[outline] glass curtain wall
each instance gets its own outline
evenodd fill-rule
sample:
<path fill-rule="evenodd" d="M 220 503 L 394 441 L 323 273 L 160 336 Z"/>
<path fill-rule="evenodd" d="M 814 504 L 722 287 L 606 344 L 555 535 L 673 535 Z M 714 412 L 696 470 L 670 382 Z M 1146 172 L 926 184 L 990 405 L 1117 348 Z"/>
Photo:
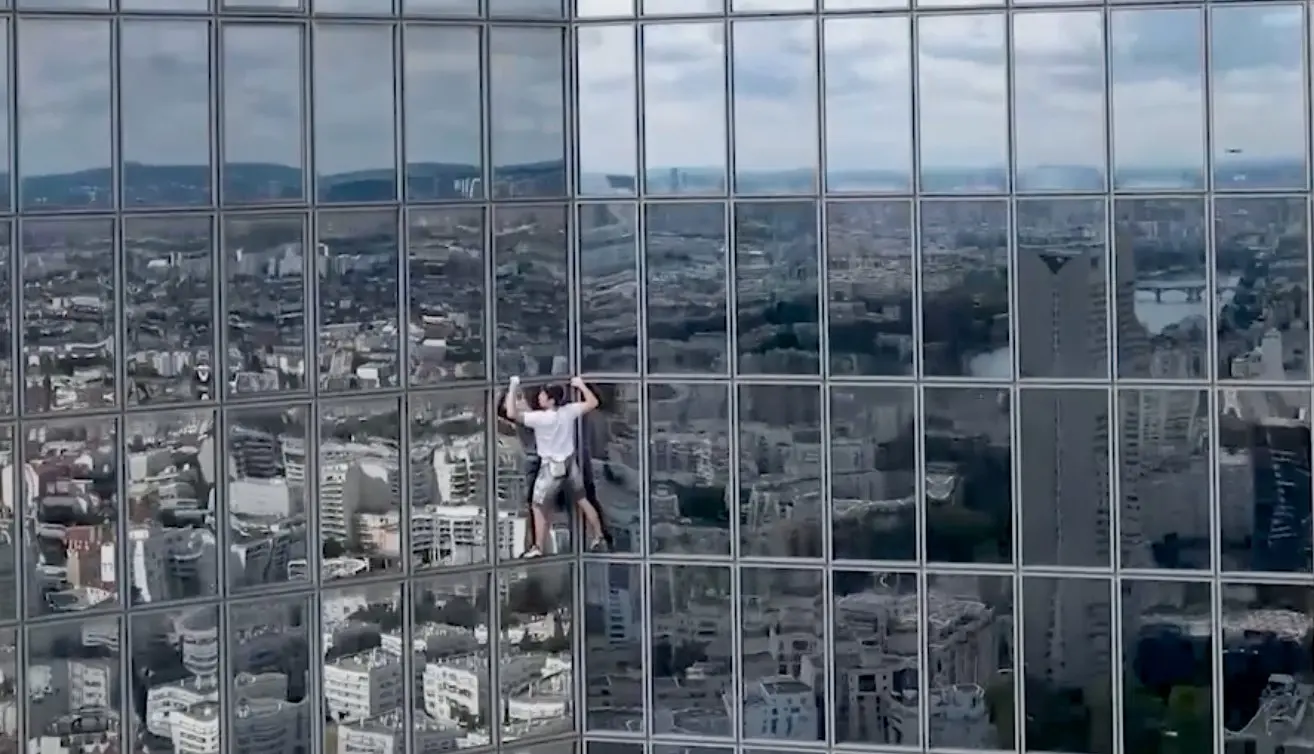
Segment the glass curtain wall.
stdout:
<path fill-rule="evenodd" d="M 1 0 L 0 5 L 0 299 L 0 752 L 179 754 L 390 754 L 486 749 L 545 754 L 714 754 L 869 751 L 1293 754 L 1314 747 L 1314 524 L 1310 512 L 1310 3 L 905 0 Z M 584 554 L 571 513 L 557 512 L 551 556 L 525 562 L 526 437 L 495 410 L 513 374 L 534 387 L 580 373 L 602 400 L 579 430 L 591 491 L 608 518 L 611 551 Z"/>
<path fill-rule="evenodd" d="M 21 0 L 3 3 L 3 206 L 0 515 L 0 751 L 166 754 L 324 754 L 492 748 L 551 754 L 576 748 L 578 565 L 565 535 L 563 554 L 530 568 L 513 559 L 523 549 L 524 477 L 519 436 L 494 418 L 492 383 L 514 373 L 533 380 L 571 371 L 571 212 L 567 148 L 568 10 L 559 0 L 409 0 L 399 5 L 368 0 Z"/>
<path fill-rule="evenodd" d="M 777 751 L 803 747 L 1158 754 L 1291 752 L 1310 747 L 1311 544 L 1309 310 L 1309 4 L 1297 2 L 1127 3 L 943 0 L 652 0 L 577 3 L 574 36 L 580 365 L 639 385 L 641 524 L 634 555 L 584 556 L 585 577 L 606 572 L 607 594 L 584 592 L 585 739 L 619 745 L 642 731 L 662 754 L 696 748 Z"/>

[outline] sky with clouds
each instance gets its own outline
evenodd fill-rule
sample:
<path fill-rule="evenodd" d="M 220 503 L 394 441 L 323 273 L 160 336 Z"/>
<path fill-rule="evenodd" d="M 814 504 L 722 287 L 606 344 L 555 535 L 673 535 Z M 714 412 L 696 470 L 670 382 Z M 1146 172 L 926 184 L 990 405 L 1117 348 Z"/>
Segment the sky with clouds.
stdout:
<path fill-rule="evenodd" d="M 1204 30 L 1200 8 L 1113 9 L 1107 43 L 1111 64 L 1105 71 L 1104 22 L 1097 9 L 927 16 L 914 25 L 907 16 L 741 19 L 667 23 L 587 23 L 578 28 L 579 158 L 586 173 L 633 173 L 642 138 L 649 168 L 726 166 L 726 122 L 734 114 L 734 162 L 743 170 L 807 169 L 816 164 L 822 129 L 829 168 L 909 170 L 915 59 L 923 162 L 928 167 L 995 167 L 1006 159 L 1009 129 L 1007 41 L 1011 32 L 1017 154 L 1021 166 L 1098 165 L 1103 159 L 1106 105 L 1111 105 L 1117 165 L 1199 167 L 1204 149 Z M 269 23 L 225 27 L 220 46 L 225 101 L 224 148 L 229 160 L 299 164 L 304 149 L 303 116 L 313 114 L 319 169 L 328 173 L 386 168 L 397 148 L 391 67 L 394 57 L 402 59 L 407 120 L 405 148 L 412 161 L 477 162 L 480 149 L 479 35 L 475 27 L 415 26 L 398 42 L 387 27 L 324 23 L 314 27 L 313 107 L 303 106 L 302 27 Z M 1251 158 L 1294 158 L 1304 151 L 1302 42 L 1309 29 L 1299 5 L 1273 3 L 1214 7 L 1210 45 L 1215 152 L 1237 151 Z M 22 20 L 17 38 L 20 149 L 25 174 L 50 174 L 106 165 L 110 147 L 110 27 L 106 20 Z M 208 38 L 205 20 L 137 20 L 123 22 L 121 105 L 125 158 L 155 164 L 198 164 L 209 159 Z M 502 165 L 562 158 L 562 58 L 567 54 L 559 28 L 494 27 L 489 40 L 494 161 Z M 645 9 L 697 14 L 719 0 L 646 0 Z M 794 10 L 814 0 L 732 0 L 736 10 Z M 894 0 L 824 0 L 827 9 L 889 7 Z M 129 0 L 140 7 L 183 7 L 192 0 Z M 466 0 L 407 0 L 457 11 Z M 580 16 L 603 11 L 597 0 L 580 0 Z M 513 13 L 527 0 L 496 0 Z"/>
<path fill-rule="evenodd" d="M 818 82 L 816 25 L 809 18 L 732 21 L 728 44 L 719 22 L 646 26 L 643 35 L 643 111 L 648 166 L 724 166 L 723 112 L 735 113 L 734 163 L 741 169 L 798 169 L 815 164 L 818 99 L 825 103 L 826 154 L 831 167 L 910 169 L 914 49 L 921 121 L 921 155 L 926 166 L 985 167 L 1005 164 L 1009 129 L 1007 40 L 1009 20 L 1004 14 L 927 15 L 914 26 L 906 16 L 831 17 L 821 23 L 824 81 Z M 1102 12 L 1075 8 L 1069 11 L 1021 12 L 1012 16 L 1013 73 L 1016 102 L 1013 118 L 1021 166 L 1099 165 L 1104 159 L 1106 103 L 1112 105 L 1117 162 L 1125 166 L 1198 166 L 1204 150 L 1203 21 L 1200 9 L 1114 10 L 1109 27 L 1110 70 L 1106 72 Z M 1214 11 L 1213 65 L 1214 131 L 1218 150 L 1239 149 L 1251 157 L 1298 158 L 1304 151 L 1302 39 L 1307 30 L 1299 5 L 1222 6 Z M 632 37 L 628 26 L 617 24 L 580 28 L 581 158 L 585 171 L 621 171 L 634 162 Z M 885 0 L 853 0 L 833 6 L 847 8 L 887 6 Z M 798 0 L 759 0 L 761 8 L 784 9 Z M 722 82 L 729 75 L 734 97 L 727 103 Z M 1114 88 L 1110 104 L 1104 96 L 1105 73 Z M 704 0 L 671 0 L 692 6 Z"/>

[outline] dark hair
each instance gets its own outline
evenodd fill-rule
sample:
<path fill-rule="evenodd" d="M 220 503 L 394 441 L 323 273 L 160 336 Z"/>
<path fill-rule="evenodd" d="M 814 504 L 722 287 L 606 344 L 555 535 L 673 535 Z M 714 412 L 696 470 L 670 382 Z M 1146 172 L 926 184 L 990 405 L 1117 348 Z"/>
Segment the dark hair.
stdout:
<path fill-rule="evenodd" d="M 542 389 L 557 407 L 565 405 L 566 401 L 566 392 L 563 386 L 556 384 L 551 384 L 543 387 Z"/>

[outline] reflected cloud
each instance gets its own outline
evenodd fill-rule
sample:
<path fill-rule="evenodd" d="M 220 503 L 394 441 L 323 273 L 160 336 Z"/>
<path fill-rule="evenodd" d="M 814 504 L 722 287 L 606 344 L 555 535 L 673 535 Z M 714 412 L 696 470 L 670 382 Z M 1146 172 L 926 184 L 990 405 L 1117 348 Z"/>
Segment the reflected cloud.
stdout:
<path fill-rule="evenodd" d="M 644 72 L 643 104 L 644 176 L 650 194 L 695 194 L 722 193 L 726 190 L 727 174 L 726 31 L 723 23 L 704 23 L 645 25 L 642 29 Z"/>
<path fill-rule="evenodd" d="M 302 97 L 305 77 L 303 47 L 305 43 L 304 26 L 288 24 L 229 24 L 221 26 L 220 37 L 223 72 L 224 141 L 222 151 L 224 184 L 223 193 L 225 203 L 261 203 L 301 200 L 305 194 L 304 178 L 305 116 Z"/>
<path fill-rule="evenodd" d="M 396 166 L 393 65 L 394 31 L 390 26 L 375 25 L 319 23 L 313 27 L 314 62 L 313 85 L 316 93 L 350 92 L 351 107 L 346 107 L 337 97 L 319 96 L 314 99 L 313 124 L 317 193 L 320 202 L 392 201 L 396 196 Z"/>
<path fill-rule="evenodd" d="M 917 95 L 920 111 L 921 190 L 943 192 L 997 192 L 1006 189 L 1008 119 L 1006 89 L 1004 17 L 1000 15 L 926 16 L 917 21 L 918 67 Z M 973 123 L 970 129 L 960 128 L 963 123 Z"/>
<path fill-rule="evenodd" d="M 822 40 L 825 60 L 824 83 L 826 130 L 827 187 L 828 191 L 905 192 L 911 189 L 912 135 L 911 26 L 908 18 L 885 17 L 877 18 L 827 18 L 822 23 Z"/>
<path fill-rule="evenodd" d="M 483 124 L 480 76 L 481 37 L 479 28 L 471 26 L 408 25 L 403 28 L 402 72 L 406 163 L 405 170 L 406 196 L 408 200 L 480 198 L 486 195 L 482 180 L 483 150 L 481 131 Z"/>
<path fill-rule="evenodd" d="M 550 27 L 512 27 L 492 26 L 488 34 L 491 92 L 490 119 L 494 197 L 554 197 L 566 194 L 565 147 L 564 30 Z M 551 4 L 543 0 L 530 0 L 531 6 L 542 10 Z M 524 8 L 516 6 L 514 13 L 523 14 Z M 489 9 L 495 16 L 498 9 L 495 5 Z"/>
<path fill-rule="evenodd" d="M 24 136 L 20 151 L 21 205 L 29 209 L 73 209 L 112 207 L 114 197 L 109 168 L 112 152 L 111 69 L 111 21 L 105 20 L 23 19 L 16 28 L 18 73 L 17 125 Z M 78 173 L 77 178 L 61 181 L 53 179 L 57 174 Z"/>
<path fill-rule="evenodd" d="M 1016 187 L 1019 191 L 1102 190 L 1105 182 L 1105 100 L 1102 68 L 1104 64 L 1103 14 L 1099 11 L 1052 13 L 1020 13 L 1013 16 L 1013 53 Z"/>
<path fill-rule="evenodd" d="M 1200 62 L 1203 52 L 1201 9 L 1170 8 L 1149 10 L 1113 10 L 1110 15 L 1109 30 L 1111 106 L 1113 114 L 1114 188 L 1147 190 L 1203 188 L 1204 182 L 1204 70 Z"/>
<path fill-rule="evenodd" d="M 633 25 L 579 26 L 576 31 L 576 69 L 578 73 L 577 117 L 579 165 L 579 191 L 586 195 L 632 195 L 637 191 L 638 136 L 636 129 L 637 88 L 635 55 L 636 31 Z"/>
<path fill-rule="evenodd" d="M 209 93 L 211 38 L 210 24 L 204 21 L 124 20 L 120 32 L 121 69 L 119 98 L 122 115 L 123 199 L 124 206 L 208 205 L 212 201 L 210 140 L 212 112 Z"/>
<path fill-rule="evenodd" d="M 813 191 L 817 119 L 809 116 L 824 98 L 827 184 L 832 191 L 905 192 L 911 186 L 911 55 L 917 56 L 922 188 L 945 193 L 1001 192 L 1007 187 L 1007 111 L 1017 127 L 1014 184 L 1024 192 L 1099 190 L 1105 185 L 1104 108 L 1113 107 L 1114 185 L 1123 189 L 1196 189 L 1205 186 L 1203 116 L 1210 117 L 1217 187 L 1299 191 L 1304 185 L 1306 115 L 1294 103 L 1307 86 L 1301 51 L 1308 26 L 1296 4 L 1222 5 L 1210 9 L 1210 113 L 1206 105 L 1200 8 L 1116 8 L 1109 18 L 1110 69 L 1104 70 L 1102 18 L 1094 11 L 941 14 L 918 19 L 915 34 L 907 17 L 734 18 L 728 22 L 688 18 L 722 11 L 720 0 L 648 0 L 638 4 L 642 19 L 684 15 L 680 23 L 641 22 L 644 91 L 636 93 L 633 25 L 580 24 L 573 44 L 579 78 L 580 188 L 590 196 L 633 194 L 640 173 L 652 195 L 724 193 L 728 163 L 726 131 L 733 119 L 737 187 L 751 194 Z M 109 27 L 103 20 L 23 19 L 17 54 L 25 207 L 110 207 Z M 204 21 L 132 19 L 122 27 L 125 202 L 148 206 L 203 204 L 209 189 Z M 227 195 L 235 203 L 300 200 L 304 151 L 302 26 L 272 20 L 224 23 L 220 33 Z M 317 180 L 328 201 L 388 201 L 395 160 L 389 29 L 322 23 L 313 27 L 317 48 L 313 107 Z M 483 197 L 478 27 L 411 25 L 402 30 L 409 196 L 417 200 Z M 564 196 L 565 37 L 560 28 L 494 25 L 488 35 L 496 196 Z M 472 0 L 404 0 L 405 14 L 471 19 Z M 560 19 L 558 3 L 516 0 L 489 8 L 496 18 Z M 812 0 L 736 0 L 734 14 L 811 11 Z M 197 0 L 124 0 L 128 10 L 199 11 Z M 899 0 L 823 0 L 827 11 L 895 8 Z M 1014 103 L 1006 102 L 1005 23 L 1011 24 Z M 288 11 L 293 0 L 232 6 Z M 643 134 L 634 134 L 635 98 L 643 101 Z M 825 81 L 817 81 L 815 47 L 822 42 Z M 341 0 L 319 0 L 320 12 L 342 12 Z M 352 100 L 323 95 L 340 89 L 358 93 Z M 605 9 L 581 6 L 580 17 L 595 17 Z M 606 12 L 623 19 L 633 11 L 622 5 Z M 646 165 L 636 166 L 641 139 Z"/>
<path fill-rule="evenodd" d="M 1290 105 L 1303 97 L 1308 88 L 1302 51 L 1308 31 L 1299 5 L 1275 5 L 1268 7 L 1211 8 L 1210 64 L 1212 71 L 1210 94 L 1215 188 L 1302 190 L 1306 184 L 1306 122 L 1304 110 Z"/>
<path fill-rule="evenodd" d="M 731 22 L 733 111 L 734 133 L 735 187 L 740 194 L 814 193 L 817 183 L 817 137 L 814 118 L 799 117 L 799 113 L 814 113 L 817 109 L 816 23 L 811 19 L 773 20 L 743 20 Z M 776 123 L 794 121 L 794 132 L 788 140 L 781 139 Z"/>

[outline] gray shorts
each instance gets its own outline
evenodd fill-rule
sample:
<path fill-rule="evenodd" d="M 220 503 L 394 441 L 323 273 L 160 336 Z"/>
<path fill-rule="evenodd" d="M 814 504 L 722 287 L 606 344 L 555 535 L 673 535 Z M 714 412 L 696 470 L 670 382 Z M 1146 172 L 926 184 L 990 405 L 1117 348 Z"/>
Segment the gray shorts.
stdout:
<path fill-rule="evenodd" d="M 585 495 L 585 489 L 582 471 L 574 456 L 563 461 L 554 461 L 544 458 L 540 458 L 540 465 L 533 483 L 531 501 L 536 506 L 544 505 L 559 493 L 563 488 L 567 488 L 572 503 Z"/>

